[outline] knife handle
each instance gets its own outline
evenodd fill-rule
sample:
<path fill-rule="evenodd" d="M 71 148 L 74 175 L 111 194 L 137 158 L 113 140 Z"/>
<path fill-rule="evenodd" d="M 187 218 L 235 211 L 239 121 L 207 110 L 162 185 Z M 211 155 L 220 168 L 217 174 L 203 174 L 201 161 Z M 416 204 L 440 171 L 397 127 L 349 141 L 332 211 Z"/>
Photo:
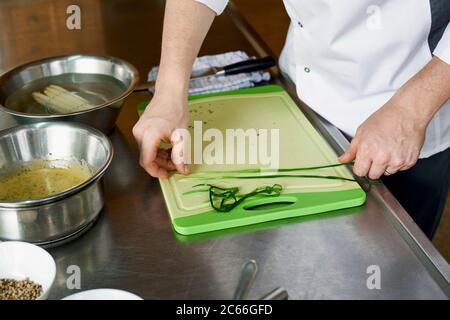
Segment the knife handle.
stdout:
<path fill-rule="evenodd" d="M 263 58 L 246 60 L 244 61 L 229 65 L 223 68 L 223 71 L 226 76 L 231 75 L 242 73 L 246 73 L 258 71 L 275 66 L 277 61 L 272 57 L 268 56 Z"/>

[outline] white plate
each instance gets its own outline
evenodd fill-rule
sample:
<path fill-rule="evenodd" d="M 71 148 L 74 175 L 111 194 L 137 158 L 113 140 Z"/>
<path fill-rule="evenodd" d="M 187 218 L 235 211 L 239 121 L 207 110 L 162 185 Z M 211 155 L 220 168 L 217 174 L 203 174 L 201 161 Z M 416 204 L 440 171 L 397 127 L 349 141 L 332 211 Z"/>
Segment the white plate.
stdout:
<path fill-rule="evenodd" d="M 42 286 L 43 293 L 37 300 L 42 300 L 47 298 L 50 290 L 54 282 L 56 274 L 56 267 L 55 262 L 51 255 L 45 250 L 35 245 L 26 242 L 10 241 L 0 242 L 0 278 L 19 280 L 23 280 L 27 278 Z"/>
<path fill-rule="evenodd" d="M 62 299 L 63 300 L 143 300 L 142 298 L 136 295 L 126 291 L 114 289 L 95 289 L 89 290 L 73 294 Z"/>

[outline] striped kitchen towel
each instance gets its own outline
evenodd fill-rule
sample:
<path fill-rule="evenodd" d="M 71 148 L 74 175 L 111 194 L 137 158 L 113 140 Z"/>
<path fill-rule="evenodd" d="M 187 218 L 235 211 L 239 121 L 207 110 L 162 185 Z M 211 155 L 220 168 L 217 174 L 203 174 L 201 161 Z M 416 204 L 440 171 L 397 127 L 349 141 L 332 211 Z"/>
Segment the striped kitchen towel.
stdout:
<path fill-rule="evenodd" d="M 192 79 L 189 86 L 189 95 L 196 95 L 208 93 L 228 91 L 238 89 L 252 87 L 257 83 L 270 80 L 270 72 L 258 71 L 257 72 L 245 73 L 227 76 L 209 76 Z M 204 73 L 216 67 L 221 67 L 246 60 L 251 59 L 255 57 L 249 57 L 244 51 L 234 51 L 221 54 L 198 57 L 193 64 L 192 77 L 195 77 Z M 148 78 L 149 82 L 157 80 L 158 67 L 153 67 L 149 73 Z M 151 88 L 149 92 L 154 93 L 154 88 Z"/>

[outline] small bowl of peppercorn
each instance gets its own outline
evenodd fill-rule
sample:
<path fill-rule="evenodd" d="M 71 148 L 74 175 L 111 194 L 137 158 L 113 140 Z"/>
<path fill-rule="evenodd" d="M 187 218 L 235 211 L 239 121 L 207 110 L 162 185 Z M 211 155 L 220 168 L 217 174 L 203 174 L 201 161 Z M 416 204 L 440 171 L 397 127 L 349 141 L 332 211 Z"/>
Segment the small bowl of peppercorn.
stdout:
<path fill-rule="evenodd" d="M 48 296 L 50 290 L 54 282 L 56 274 L 56 265 L 54 260 L 50 254 L 45 250 L 35 245 L 26 242 L 10 241 L 0 243 L 0 300 L 45 300 Z"/>

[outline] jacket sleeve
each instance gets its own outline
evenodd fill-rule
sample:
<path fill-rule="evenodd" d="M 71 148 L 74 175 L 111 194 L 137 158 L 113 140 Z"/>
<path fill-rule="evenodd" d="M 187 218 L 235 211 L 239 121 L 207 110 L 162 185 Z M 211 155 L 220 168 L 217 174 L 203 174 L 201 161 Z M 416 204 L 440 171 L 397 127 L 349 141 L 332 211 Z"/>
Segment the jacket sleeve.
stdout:
<path fill-rule="evenodd" d="M 442 37 L 438 43 L 433 53 L 436 56 L 448 64 L 450 64 L 450 24 L 448 24 L 444 32 Z"/>
<path fill-rule="evenodd" d="M 224 10 L 228 3 L 228 0 L 195 0 L 205 5 L 215 12 L 217 14 L 215 15 L 220 15 Z"/>

